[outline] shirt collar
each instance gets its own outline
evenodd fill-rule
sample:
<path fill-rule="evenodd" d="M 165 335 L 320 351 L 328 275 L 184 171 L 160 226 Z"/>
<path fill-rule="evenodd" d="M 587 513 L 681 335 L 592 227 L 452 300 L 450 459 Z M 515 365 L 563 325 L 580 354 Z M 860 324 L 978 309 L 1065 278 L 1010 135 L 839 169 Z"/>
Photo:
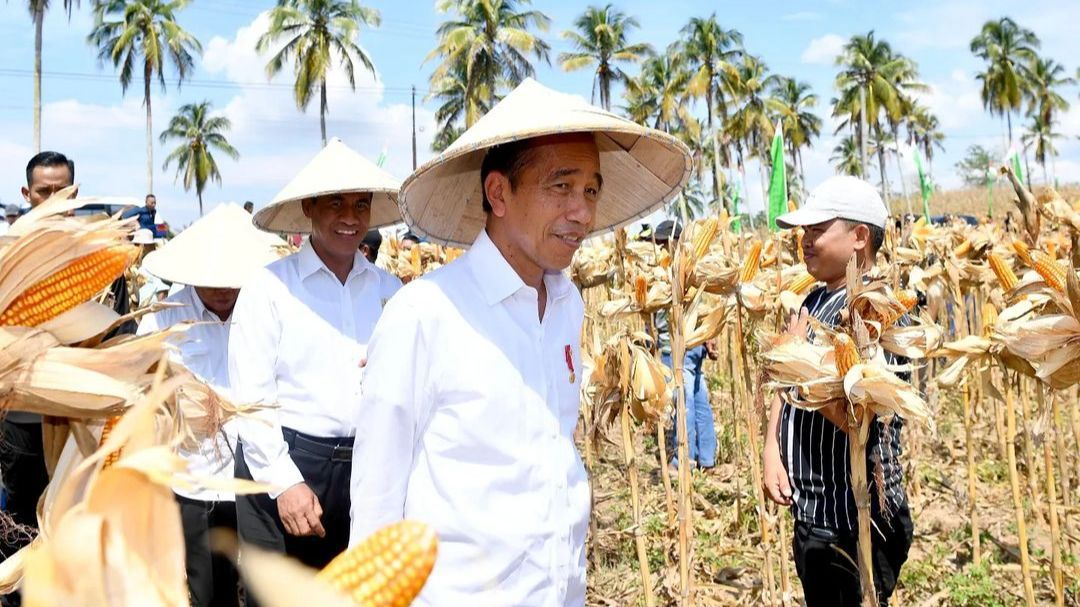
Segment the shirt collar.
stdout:
<path fill-rule="evenodd" d="M 305 279 L 322 270 L 334 277 L 332 272 L 314 250 L 310 237 L 305 239 L 298 253 L 298 266 L 301 280 Z M 364 255 L 358 250 L 354 255 L 354 262 L 346 281 L 356 275 L 373 267 Z"/>
<path fill-rule="evenodd" d="M 523 288 L 527 286 L 491 240 L 485 229 L 481 231 L 470 249 L 468 255 L 474 274 L 486 303 L 490 306 L 501 302 Z M 569 279 L 561 272 L 545 272 L 544 279 L 549 296 L 553 301 L 560 299 L 569 293 L 571 286 Z"/>
<path fill-rule="evenodd" d="M 187 292 L 187 298 L 195 313 L 197 318 L 201 321 L 215 321 L 220 322 L 220 318 L 213 312 L 208 309 L 204 304 L 193 286 L 188 286 L 184 288 Z"/>

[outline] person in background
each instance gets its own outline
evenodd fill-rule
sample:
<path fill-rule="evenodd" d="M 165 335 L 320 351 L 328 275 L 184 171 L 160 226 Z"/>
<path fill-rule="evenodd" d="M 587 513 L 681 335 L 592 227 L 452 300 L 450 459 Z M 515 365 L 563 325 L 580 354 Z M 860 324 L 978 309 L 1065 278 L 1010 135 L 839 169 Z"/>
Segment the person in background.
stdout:
<path fill-rule="evenodd" d="M 271 492 L 237 497 L 238 531 L 244 543 L 292 556 L 311 567 L 321 568 L 347 547 L 350 505 L 349 488 L 353 441 L 368 340 L 385 303 L 402 283 L 378 272 L 358 250 L 370 224 L 384 225 L 400 220 L 395 197 L 401 183 L 335 138 L 306 165 L 252 221 L 258 228 L 271 233 L 311 233 L 299 251 L 260 269 L 244 286 L 237 301 L 229 341 L 229 378 L 237 400 L 277 405 L 237 424 L 240 442 L 235 458 L 235 476 L 272 485 Z"/>
<path fill-rule="evenodd" d="M 373 229 L 368 231 L 361 243 L 360 250 L 372 264 L 376 263 L 382 242 L 382 237 L 381 232 L 377 229 Z"/>
<path fill-rule="evenodd" d="M 22 210 L 17 204 L 10 204 L 5 207 L 5 221 L 0 223 L 0 235 L 6 234 L 10 226 L 21 216 Z"/>
<path fill-rule="evenodd" d="M 156 198 L 154 194 L 147 194 L 145 198 L 144 206 L 131 208 L 123 212 L 121 216 L 123 218 L 137 217 L 139 228 L 149 230 L 152 235 L 156 237 L 157 233 L 156 222 Z"/>
<path fill-rule="evenodd" d="M 401 237 L 401 245 L 402 249 L 407 251 L 420 244 L 422 240 L 419 236 L 409 230 Z"/>
<path fill-rule="evenodd" d="M 250 214 L 254 214 L 254 203 L 251 201 L 246 201 L 243 205 L 243 209 Z"/>
<path fill-rule="evenodd" d="M 192 322 L 170 352 L 172 359 L 185 367 L 225 398 L 231 398 L 228 374 L 228 347 L 232 313 L 241 288 L 258 270 L 277 259 L 272 237 L 260 232 L 252 225 L 250 215 L 234 204 L 218 206 L 159 249 L 146 255 L 142 264 L 148 272 L 184 287 L 164 301 L 179 304 L 143 317 L 137 334 L 147 334 L 186 322 Z M 180 510 L 185 542 L 187 580 L 192 607 L 233 607 L 239 604 L 236 572 L 227 557 L 211 552 L 209 535 L 212 528 L 236 529 L 235 497 L 231 492 L 202 488 L 175 490 Z M 226 481 L 233 477 L 236 440 L 235 421 L 230 421 L 216 436 L 205 438 L 201 442 L 181 445 L 179 451 L 192 474 Z"/>
<path fill-rule="evenodd" d="M 690 465 L 707 470 L 716 466 L 717 439 L 713 412 L 709 399 L 709 389 L 704 370 L 705 359 L 717 359 L 715 342 L 711 340 L 685 352 L 682 369 L 684 394 L 687 412 L 687 436 Z M 657 334 L 658 348 L 663 364 L 673 369 L 671 349 L 668 311 L 665 307 L 654 315 L 654 323 Z M 672 242 L 678 244 L 683 228 L 669 219 L 658 225 L 653 234 L 653 239 L 660 248 L 667 248 Z M 677 467 L 677 433 L 673 422 L 669 443 L 672 467 Z"/>

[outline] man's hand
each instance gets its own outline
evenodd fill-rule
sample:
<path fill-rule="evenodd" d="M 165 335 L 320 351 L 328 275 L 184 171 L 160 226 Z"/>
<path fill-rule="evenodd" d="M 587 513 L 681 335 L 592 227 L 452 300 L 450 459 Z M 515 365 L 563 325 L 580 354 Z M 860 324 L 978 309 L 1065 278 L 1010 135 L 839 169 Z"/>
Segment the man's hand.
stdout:
<path fill-rule="evenodd" d="M 792 494 L 787 471 L 782 462 L 778 445 L 771 442 L 765 446 L 764 471 L 763 481 L 766 494 L 772 501 L 784 506 L 789 506 L 792 502 L 791 498 Z"/>
<path fill-rule="evenodd" d="M 797 337 L 806 338 L 808 334 L 809 320 L 809 312 L 806 307 L 802 307 L 799 313 L 790 315 L 786 329 L 786 333 Z"/>
<path fill-rule="evenodd" d="M 325 531 L 321 523 L 322 508 L 317 497 L 304 482 L 294 485 L 278 496 L 277 501 L 279 516 L 287 532 L 295 536 L 307 536 L 316 535 L 320 537 L 325 537 Z"/>
<path fill-rule="evenodd" d="M 715 339 L 710 339 L 704 343 L 706 350 L 707 357 L 711 360 L 718 360 L 719 356 L 719 350 Z"/>

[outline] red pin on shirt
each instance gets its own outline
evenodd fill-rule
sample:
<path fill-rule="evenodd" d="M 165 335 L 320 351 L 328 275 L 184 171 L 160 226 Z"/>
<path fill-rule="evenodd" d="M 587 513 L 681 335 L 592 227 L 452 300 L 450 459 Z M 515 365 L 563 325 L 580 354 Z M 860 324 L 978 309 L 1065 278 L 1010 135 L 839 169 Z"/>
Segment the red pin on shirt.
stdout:
<path fill-rule="evenodd" d="M 564 351 L 566 364 L 569 372 L 569 383 L 574 384 L 576 377 L 573 362 L 573 357 L 572 348 L 569 344 L 565 346 Z"/>

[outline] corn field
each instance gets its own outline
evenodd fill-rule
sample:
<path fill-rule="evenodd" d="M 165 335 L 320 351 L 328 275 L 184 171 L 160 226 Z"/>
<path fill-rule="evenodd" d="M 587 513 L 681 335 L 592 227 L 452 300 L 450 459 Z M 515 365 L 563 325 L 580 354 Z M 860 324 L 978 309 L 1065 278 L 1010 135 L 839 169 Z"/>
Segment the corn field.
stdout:
<path fill-rule="evenodd" d="M 585 367 L 578 441 L 593 487 L 593 513 L 588 541 L 589 605 L 799 605 L 801 594 L 791 555 L 792 516 L 764 497 L 761 466 L 767 401 L 775 393 L 797 408 L 841 404 L 853 451 L 865 449 L 869 425 L 898 414 L 910 423 L 904 446 L 905 479 L 917 532 L 893 602 L 902 605 L 1080 605 L 1080 276 L 1080 204 L 1049 190 L 1032 195 L 1005 170 L 1013 185 L 1016 222 L 936 226 L 920 221 L 893 225 L 867 281 L 852 262 L 847 271 L 848 304 L 838 328 L 819 327 L 812 340 L 784 331 L 788 319 L 816 283 L 802 262 L 799 231 L 741 232 L 729 216 L 710 217 L 687 226 L 680 243 L 668 248 L 629 239 L 625 231 L 596 239 L 579 251 L 569 271 L 587 304 L 582 349 Z M 93 200 L 68 201 L 64 191 L 20 220 L 0 247 L 0 324 L 4 408 L 45 414 L 47 464 L 52 480 L 39 508 L 39 531 L 32 544 L 0 564 L 0 592 L 20 588 L 27 605 L 186 605 L 183 538 L 172 487 L 204 487 L 208 481 L 189 475 L 176 447 L 215 433 L 227 419 L 249 415 L 259 407 L 230 402 L 169 359 L 167 341 L 186 330 L 183 325 L 141 337 L 103 338 L 111 328 L 156 309 L 152 306 L 120 318 L 97 295 L 137 259 L 127 242 L 135 224 L 113 218 L 73 217 L 67 211 Z M 381 530 L 317 573 L 279 555 L 238 546 L 233 537 L 215 537 L 215 548 L 238 559 L 249 589 L 267 605 L 407 605 L 420 590 L 438 555 L 434 531 L 422 524 L 407 521 Z M 712 340 L 717 348 L 706 372 L 719 442 L 716 467 L 706 472 L 689 468 L 682 362 L 685 351 Z M 462 251 L 387 239 L 381 263 L 407 281 L 454 260 Z M 851 457 L 861 535 L 858 560 L 863 590 L 874 587 L 869 567 L 869 487 L 878 476 Z M 673 370 L 664 365 L 658 354 L 657 312 L 667 313 Z M 910 359 L 911 382 L 902 381 L 884 358 L 886 352 Z M 266 491 L 267 486 L 233 479 L 220 488 L 239 493 Z M 864 592 L 863 605 L 876 604 L 874 592 Z M 675 453 L 669 453 L 667 435 L 675 434 Z"/>

